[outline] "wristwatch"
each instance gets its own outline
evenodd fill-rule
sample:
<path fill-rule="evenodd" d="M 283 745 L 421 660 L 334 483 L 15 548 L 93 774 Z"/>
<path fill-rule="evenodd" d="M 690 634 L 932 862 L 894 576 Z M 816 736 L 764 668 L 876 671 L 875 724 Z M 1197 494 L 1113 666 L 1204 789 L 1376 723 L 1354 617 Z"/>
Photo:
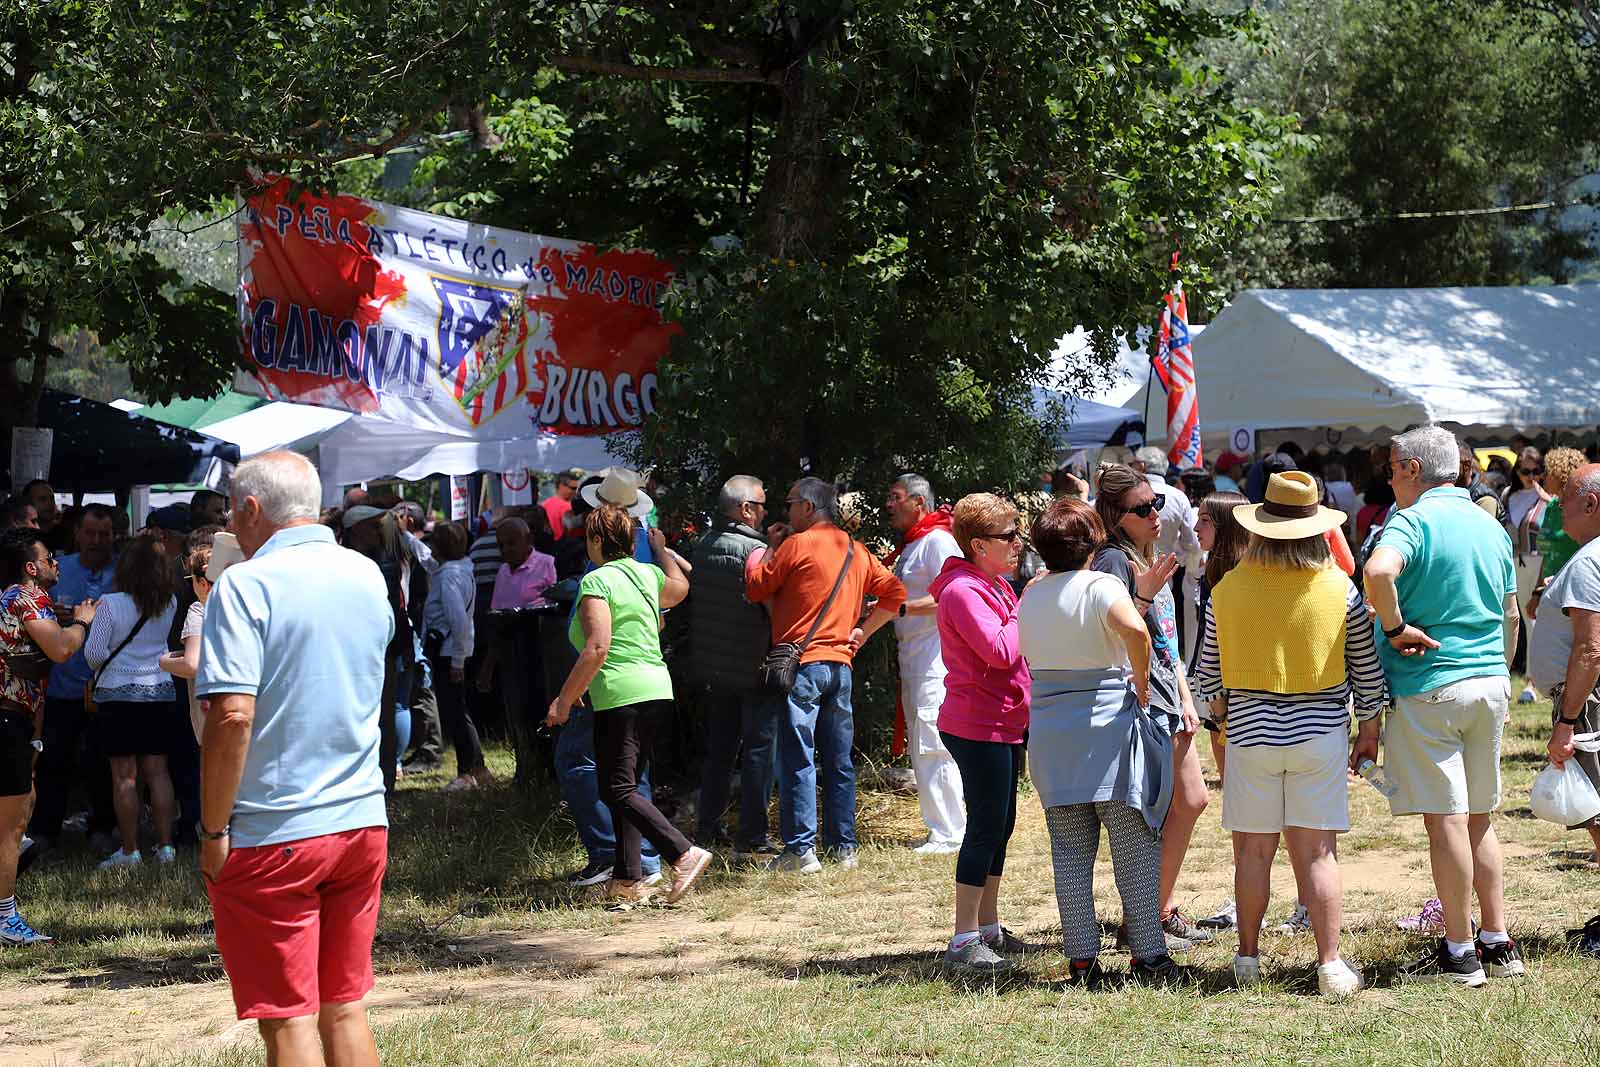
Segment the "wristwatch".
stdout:
<path fill-rule="evenodd" d="M 903 618 L 907 616 L 907 605 L 903 602 L 898 609 L 898 617 Z"/>
<path fill-rule="evenodd" d="M 1384 628 L 1383 633 L 1386 639 L 1391 639 L 1398 636 L 1405 630 L 1407 624 L 1403 619 L 1394 628 Z"/>
<path fill-rule="evenodd" d="M 42 753 L 44 749 L 44 742 L 39 738 L 35 738 L 30 741 L 31 746 L 36 753 Z"/>
<path fill-rule="evenodd" d="M 1581 724 L 1582 720 L 1582 712 L 1580 711 L 1578 716 L 1570 719 L 1562 715 L 1558 717 L 1558 721 L 1562 724 L 1575 727 Z"/>
<path fill-rule="evenodd" d="M 231 833 L 231 824 L 224 826 L 222 830 L 216 832 L 208 831 L 202 821 L 196 821 L 195 828 L 197 837 L 203 841 L 216 841 L 228 838 Z"/>

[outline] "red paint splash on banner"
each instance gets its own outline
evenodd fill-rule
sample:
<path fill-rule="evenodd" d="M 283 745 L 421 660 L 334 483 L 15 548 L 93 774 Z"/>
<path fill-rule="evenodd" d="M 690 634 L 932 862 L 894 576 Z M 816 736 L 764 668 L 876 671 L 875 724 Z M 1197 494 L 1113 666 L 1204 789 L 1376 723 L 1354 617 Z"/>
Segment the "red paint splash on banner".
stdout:
<path fill-rule="evenodd" d="M 406 293 L 403 277 L 385 269 L 368 249 L 370 204 L 356 197 L 320 195 L 306 192 L 291 200 L 289 179 L 277 179 L 248 200 L 252 214 L 241 225 L 241 237 L 253 247 L 243 296 L 251 316 L 264 298 L 276 301 L 277 337 L 283 337 L 289 303 L 333 316 L 335 322 L 354 321 L 362 331 L 379 322 L 385 305 Z M 244 364 L 274 398 L 348 408 L 360 412 L 377 412 L 380 402 L 371 387 L 345 378 L 276 372 L 261 366 L 252 356 L 248 322 L 241 322 Z M 278 223 L 280 207 L 292 209 L 294 221 L 280 231 Z"/>
<path fill-rule="evenodd" d="M 528 304 L 548 322 L 552 351 L 539 351 L 540 382 L 526 394 L 536 411 L 543 405 L 551 365 L 565 368 L 569 383 L 575 370 L 601 373 L 610 384 L 626 373 L 637 390 L 646 374 L 655 374 L 672 336 L 682 331 L 679 324 L 662 320 L 657 300 L 674 275 L 673 265 L 648 252 L 621 250 L 598 252 L 593 244 L 581 244 L 576 251 L 547 247 L 541 254 L 538 266 L 549 270 L 553 278 L 545 294 L 529 296 Z M 593 426 L 572 425 L 566 418 L 545 427 L 559 433 L 594 433 Z"/>

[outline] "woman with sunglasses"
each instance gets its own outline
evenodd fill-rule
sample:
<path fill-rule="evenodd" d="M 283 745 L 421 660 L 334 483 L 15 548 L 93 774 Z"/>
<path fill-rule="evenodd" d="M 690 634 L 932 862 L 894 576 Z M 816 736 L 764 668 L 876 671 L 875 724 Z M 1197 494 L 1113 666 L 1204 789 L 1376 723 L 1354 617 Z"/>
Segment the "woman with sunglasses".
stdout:
<path fill-rule="evenodd" d="M 1018 785 L 1029 718 L 1030 674 L 1020 648 L 1016 596 L 1007 580 L 1017 564 L 1022 543 L 1016 507 L 995 495 L 979 493 L 961 498 L 952 513 L 952 532 L 963 556 L 949 558 L 928 590 L 934 600 L 943 661 L 946 668 L 945 693 L 937 723 L 941 739 L 958 766 L 967 814 L 966 831 L 957 857 L 954 933 L 944 958 L 945 969 L 956 974 L 995 975 L 1011 970 L 1014 965 L 999 953 L 1028 948 L 1001 926 L 997 905 L 1007 846 L 1015 824 Z"/>
<path fill-rule="evenodd" d="M 1093 569 L 1114 575 L 1123 582 L 1145 620 L 1153 646 L 1149 676 L 1150 713 L 1157 726 L 1171 733 L 1174 770 L 1172 800 L 1162 833 L 1161 885 L 1162 925 L 1172 949 L 1180 952 L 1194 943 L 1215 940 L 1181 913 L 1175 903 L 1176 885 L 1194 828 L 1207 803 L 1207 793 L 1194 741 L 1199 722 L 1179 655 L 1175 605 L 1169 582 L 1177 564 L 1175 556 L 1155 557 L 1155 546 L 1161 531 L 1160 509 L 1164 499 L 1145 478 L 1123 464 L 1105 464 L 1098 474 L 1095 507 L 1108 535 L 1108 544 L 1096 553 Z M 1119 944 L 1126 939 L 1126 931 L 1118 931 Z"/>
<path fill-rule="evenodd" d="M 1537 448 L 1530 446 L 1520 452 L 1515 470 L 1517 488 L 1508 495 L 1506 504 L 1510 525 L 1519 535 L 1524 534 L 1524 522 L 1533 518 L 1527 524 L 1536 531 L 1542 519 L 1544 507 L 1551 497 L 1542 484 L 1545 469 L 1542 455 Z M 1522 538 L 1519 537 L 1519 548 L 1523 547 Z"/>

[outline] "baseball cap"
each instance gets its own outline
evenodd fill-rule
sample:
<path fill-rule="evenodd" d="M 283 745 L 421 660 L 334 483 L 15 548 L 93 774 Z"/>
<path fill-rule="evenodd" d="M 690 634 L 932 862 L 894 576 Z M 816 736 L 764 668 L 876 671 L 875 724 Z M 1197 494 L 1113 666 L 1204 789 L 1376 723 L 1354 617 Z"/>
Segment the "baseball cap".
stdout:
<path fill-rule="evenodd" d="M 151 511 L 147 517 L 146 527 L 185 534 L 191 532 L 192 522 L 188 509 L 180 505 L 172 504 Z"/>

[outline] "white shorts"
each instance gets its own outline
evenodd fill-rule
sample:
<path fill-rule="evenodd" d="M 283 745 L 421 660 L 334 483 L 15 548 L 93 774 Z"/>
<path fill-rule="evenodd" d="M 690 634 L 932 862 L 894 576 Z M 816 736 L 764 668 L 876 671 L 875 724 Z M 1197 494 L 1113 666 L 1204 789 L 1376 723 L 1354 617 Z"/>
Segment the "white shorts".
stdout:
<path fill-rule="evenodd" d="M 1507 676 L 1495 675 L 1460 680 L 1418 695 L 1397 697 L 1383 732 L 1383 760 L 1387 777 L 1398 787 L 1391 804 L 1393 814 L 1486 814 L 1498 808 L 1501 798 L 1500 759 L 1504 718 L 1510 702 L 1510 684 Z"/>
<path fill-rule="evenodd" d="M 1344 832 L 1350 829 L 1347 776 L 1349 740 L 1345 730 L 1333 730 L 1319 737 L 1288 746 L 1240 746 L 1230 743 L 1226 747 L 1226 773 L 1224 778 L 1222 824 L 1227 831 L 1249 833 L 1277 833 L 1288 827 Z"/>

